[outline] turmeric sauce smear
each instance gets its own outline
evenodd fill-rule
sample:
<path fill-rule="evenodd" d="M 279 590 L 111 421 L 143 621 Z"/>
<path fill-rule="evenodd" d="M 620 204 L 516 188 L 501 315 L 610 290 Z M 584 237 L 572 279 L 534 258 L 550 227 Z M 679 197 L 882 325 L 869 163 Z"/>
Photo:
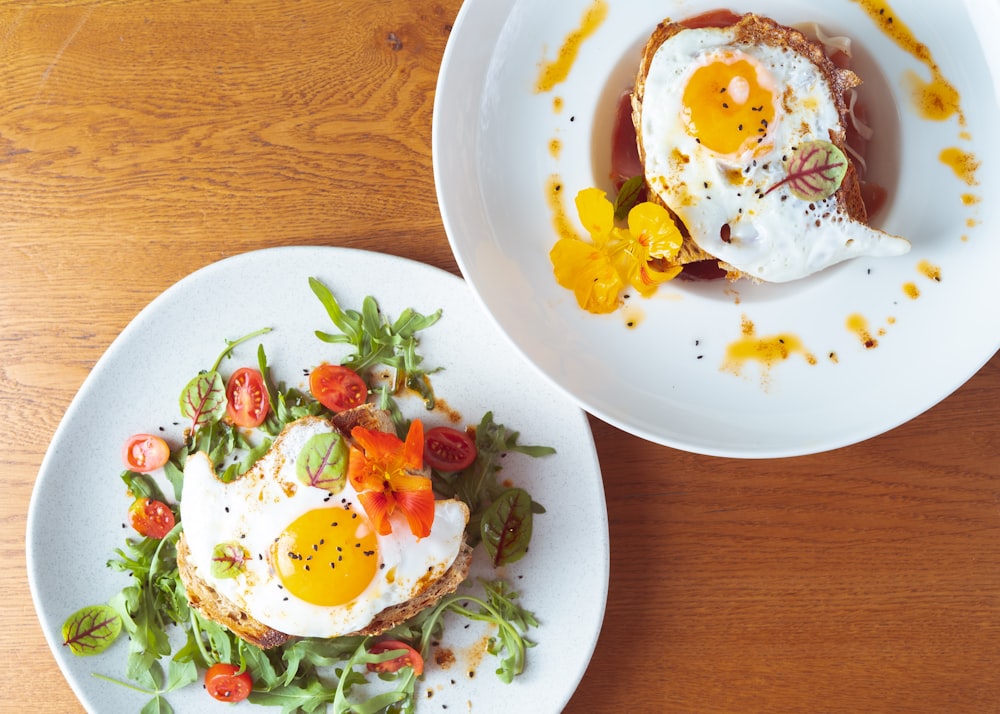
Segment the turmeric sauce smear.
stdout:
<path fill-rule="evenodd" d="M 547 181 L 545 190 L 547 202 L 552 215 L 553 225 L 557 234 L 561 238 L 580 238 L 565 209 L 563 199 L 564 185 L 559 175 L 551 175 Z"/>
<path fill-rule="evenodd" d="M 973 154 L 963 151 L 956 147 L 950 147 L 942 150 L 939 156 L 940 161 L 951 168 L 955 175 L 957 177 L 968 185 L 972 186 L 977 184 L 976 173 L 979 167 L 980 163 Z M 963 195 L 963 202 L 968 205 L 967 199 Z"/>
<path fill-rule="evenodd" d="M 932 264 L 927 260 L 922 260 L 918 263 L 917 270 L 925 277 L 936 282 L 941 282 L 942 278 L 941 268 Z"/>
<path fill-rule="evenodd" d="M 742 337 L 728 345 L 723 370 L 739 375 L 747 362 L 756 362 L 766 371 L 778 363 L 786 361 L 794 354 L 800 354 L 810 364 L 816 364 L 817 360 L 805 347 L 801 339 L 791 333 L 784 333 L 763 337 L 757 336 L 754 324 L 744 316 L 742 322 Z"/>
<path fill-rule="evenodd" d="M 930 74 L 930 80 L 924 80 L 914 72 L 908 73 L 906 80 L 911 92 L 911 98 L 917 111 L 925 119 L 942 121 L 958 114 L 960 124 L 965 125 L 965 119 L 961 112 L 959 92 L 943 75 L 927 46 L 919 42 L 908 26 L 898 18 L 888 3 L 881 0 L 854 0 L 866 12 L 886 36 L 893 40 L 898 46 L 926 66 Z"/>
<path fill-rule="evenodd" d="M 558 52 L 555 59 L 542 62 L 535 88 L 536 93 L 543 93 L 551 91 L 556 86 L 566 80 L 576 60 L 584 41 L 596 32 L 606 19 L 608 11 L 608 3 L 604 0 L 594 0 L 582 17 L 580 27 L 568 34 Z"/>
<path fill-rule="evenodd" d="M 873 349 L 878 346 L 878 342 L 873 336 L 869 328 L 868 322 L 861 314 L 851 314 L 847 320 L 847 328 L 857 336 L 866 349 Z"/>

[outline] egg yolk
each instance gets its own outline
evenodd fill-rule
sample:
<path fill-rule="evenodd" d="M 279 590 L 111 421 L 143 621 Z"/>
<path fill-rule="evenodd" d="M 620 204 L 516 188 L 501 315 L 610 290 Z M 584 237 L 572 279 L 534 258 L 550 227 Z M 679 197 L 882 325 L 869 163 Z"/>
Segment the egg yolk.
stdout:
<path fill-rule="evenodd" d="M 755 148 L 764 142 L 775 117 L 774 94 L 769 87 L 773 85 L 767 72 L 755 61 L 741 53 L 727 53 L 694 70 L 686 85 L 682 99 L 684 116 L 688 132 L 707 148 L 719 154 L 732 156 Z"/>
<path fill-rule="evenodd" d="M 271 560 L 284 588 L 300 599 L 319 606 L 336 606 L 349 602 L 363 592 L 375 576 L 379 564 L 378 546 L 375 534 L 366 519 L 349 507 L 314 509 L 300 516 L 287 526 L 272 546 Z"/>

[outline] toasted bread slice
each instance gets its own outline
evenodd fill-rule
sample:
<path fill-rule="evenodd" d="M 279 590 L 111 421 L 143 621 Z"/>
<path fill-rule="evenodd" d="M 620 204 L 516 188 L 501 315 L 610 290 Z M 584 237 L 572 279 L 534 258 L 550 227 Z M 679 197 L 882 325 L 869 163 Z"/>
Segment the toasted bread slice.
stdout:
<path fill-rule="evenodd" d="M 223 625 L 242 639 L 265 649 L 282 645 L 294 637 L 261 623 L 215 589 L 197 573 L 190 559 L 190 550 L 182 532 L 177 545 L 177 560 L 180 577 L 186 590 L 189 604 L 205 618 Z M 427 583 L 426 588 L 409 600 L 382 610 L 367 626 L 352 634 L 365 635 L 377 635 L 403 622 L 458 588 L 468 575 L 472 557 L 472 548 L 463 540 L 456 558 L 440 578 Z M 385 432 L 394 431 L 394 426 L 389 413 L 366 403 L 356 408 L 339 413 L 330 419 L 333 425 L 349 438 L 350 431 L 357 426 Z M 305 417 L 310 420 L 320 417 Z"/>
<path fill-rule="evenodd" d="M 849 112 L 844 97 L 846 91 L 860 84 L 860 78 L 852 71 L 839 68 L 830 60 L 821 44 L 811 40 L 800 31 L 780 24 L 770 19 L 749 13 L 744 15 L 733 26 L 735 43 L 762 44 L 789 49 L 807 58 L 820 70 L 830 88 L 841 120 L 839 128 L 831 130 L 830 141 L 847 154 L 845 128 Z M 644 47 L 632 97 L 632 115 L 640 161 L 645 166 L 646 154 L 642 139 L 641 121 L 646 79 L 655 53 L 665 41 L 688 28 L 682 24 L 666 20 L 657 26 Z M 836 200 L 844 212 L 856 221 L 867 223 L 868 218 L 856 169 L 852 163 L 836 195 Z M 684 240 L 681 250 L 675 262 L 682 265 L 715 258 L 693 241 L 683 226 Z M 720 266 L 728 272 L 730 278 L 748 277 L 719 260 Z M 647 180 L 648 194 L 652 200 L 665 205 Z"/>

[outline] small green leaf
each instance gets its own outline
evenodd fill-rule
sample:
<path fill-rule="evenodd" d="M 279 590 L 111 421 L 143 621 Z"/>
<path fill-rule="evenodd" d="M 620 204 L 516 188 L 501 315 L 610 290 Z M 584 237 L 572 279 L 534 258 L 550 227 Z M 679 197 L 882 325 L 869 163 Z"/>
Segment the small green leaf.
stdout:
<path fill-rule="evenodd" d="M 481 525 L 481 536 L 495 567 L 517 561 L 526 554 L 531 537 L 532 529 L 532 501 L 530 496 L 524 489 L 512 488 L 503 492 L 483 514 Z"/>
<path fill-rule="evenodd" d="M 302 483 L 334 493 L 340 493 L 346 482 L 346 472 L 348 461 L 348 448 L 345 441 L 338 433 L 330 432 L 313 435 L 303 447 L 296 464 L 297 477 Z"/>
<path fill-rule="evenodd" d="M 217 422 L 224 416 L 227 403 L 223 378 L 218 372 L 212 371 L 199 374 L 186 385 L 180 397 L 180 408 L 182 415 L 190 419 L 192 423 L 192 433 L 196 432 L 205 426 Z"/>
<path fill-rule="evenodd" d="M 645 185 L 644 177 L 640 175 L 628 179 L 622 186 L 618 193 L 614 206 L 614 216 L 616 220 L 623 220 L 627 217 L 629 212 L 639 201 L 642 195 Z"/>
<path fill-rule="evenodd" d="M 241 545 L 235 542 L 225 542 L 216 545 L 213 550 L 211 569 L 212 576 L 218 578 L 235 578 L 245 570 L 246 562 L 250 556 L 249 552 Z"/>
<path fill-rule="evenodd" d="M 63 644 L 69 647 L 73 654 L 79 656 L 87 656 L 97 654 L 107 649 L 119 635 L 122 629 L 122 620 L 114 609 L 107 605 L 96 605 L 82 608 L 69 617 L 62 627 Z"/>
<path fill-rule="evenodd" d="M 787 176 L 769 189 L 766 194 L 786 184 L 790 193 L 797 198 L 807 201 L 821 201 L 832 195 L 839 189 L 848 170 L 848 161 L 842 150 L 828 141 L 818 140 L 803 143 L 796 147 L 786 162 Z"/>

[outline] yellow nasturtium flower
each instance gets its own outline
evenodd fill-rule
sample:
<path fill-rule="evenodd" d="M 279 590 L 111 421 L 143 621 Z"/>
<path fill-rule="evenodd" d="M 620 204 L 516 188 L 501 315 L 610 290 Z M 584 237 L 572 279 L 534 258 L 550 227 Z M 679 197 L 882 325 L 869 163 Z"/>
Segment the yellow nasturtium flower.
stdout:
<path fill-rule="evenodd" d="M 627 229 L 616 227 L 613 205 L 604 192 L 593 187 L 579 192 L 576 198 L 577 211 L 581 222 L 590 235 L 591 241 L 574 238 L 561 238 L 549 253 L 556 279 L 561 286 L 573 291 L 581 308 L 593 313 L 613 312 L 619 306 L 619 293 L 629 284 L 644 296 L 650 296 L 659 284 L 675 277 L 681 270 L 681 266 L 670 266 L 665 270 L 658 270 L 649 263 L 653 260 L 671 261 L 681 248 L 682 236 L 665 208 L 653 203 L 641 203 L 630 210 Z"/>
<path fill-rule="evenodd" d="M 628 215 L 628 246 L 622 251 L 618 260 L 619 271 L 628 282 L 645 297 L 651 296 L 658 285 L 671 279 L 681 272 L 681 266 L 671 265 L 664 270 L 656 270 L 650 263 L 655 259 L 672 260 L 681 249 L 682 235 L 667 210 L 658 204 L 646 202 L 633 206 Z"/>

